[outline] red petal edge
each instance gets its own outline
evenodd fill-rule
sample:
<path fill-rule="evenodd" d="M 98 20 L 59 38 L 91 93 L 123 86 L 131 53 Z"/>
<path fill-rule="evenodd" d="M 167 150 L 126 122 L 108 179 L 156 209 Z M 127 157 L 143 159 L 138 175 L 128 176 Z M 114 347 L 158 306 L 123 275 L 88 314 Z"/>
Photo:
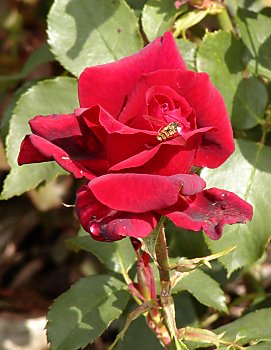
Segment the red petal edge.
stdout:
<path fill-rule="evenodd" d="M 88 187 L 84 185 L 78 190 L 76 200 L 76 212 L 84 229 L 96 240 L 103 241 L 116 241 L 128 236 L 140 238 L 145 237 L 151 233 L 157 224 L 157 217 L 152 213 L 144 213 L 138 214 L 123 212 L 118 212 L 107 207 L 97 201 Z"/>
<path fill-rule="evenodd" d="M 248 221 L 251 221 L 253 213 L 253 209 L 251 205 L 233 193 L 225 190 L 215 188 L 211 188 L 195 195 L 188 204 L 188 207 L 182 210 L 180 203 L 180 211 L 178 211 L 178 205 L 175 205 L 174 208 L 163 211 L 160 211 L 160 213 L 170 218 L 176 225 L 186 229 L 197 231 L 203 229 L 205 232 L 211 239 L 216 240 L 220 238 L 222 234 L 222 229 L 225 224 L 244 223 Z"/>

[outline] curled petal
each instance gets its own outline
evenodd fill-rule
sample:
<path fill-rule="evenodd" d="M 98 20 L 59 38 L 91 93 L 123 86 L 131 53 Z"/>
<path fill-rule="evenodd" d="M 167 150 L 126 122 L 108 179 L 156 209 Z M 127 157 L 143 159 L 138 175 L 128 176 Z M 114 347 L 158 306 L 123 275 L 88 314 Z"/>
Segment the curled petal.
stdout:
<path fill-rule="evenodd" d="M 160 211 L 160 213 L 170 218 L 176 225 L 186 229 L 197 231 L 203 229 L 205 232 L 211 239 L 216 240 L 220 238 L 222 234 L 222 229 L 225 224 L 244 223 L 252 219 L 252 207 L 250 204 L 243 200 L 234 193 L 220 189 L 213 188 L 211 189 L 205 190 L 187 199 L 187 206 L 185 207 L 181 201 L 175 206 L 164 211 Z"/>
<path fill-rule="evenodd" d="M 103 138 L 107 134 L 114 134 L 114 133 L 122 135 L 123 134 L 127 135 L 131 135 L 135 134 L 142 133 L 142 130 L 135 129 L 128 126 L 117 120 L 100 105 L 96 105 L 90 108 L 79 108 L 75 110 L 75 115 L 79 117 L 84 120 L 88 128 L 91 129 L 95 127 L 101 126 L 104 133 Z M 146 130 L 143 131 L 143 132 L 153 136 L 153 133 Z"/>
<path fill-rule="evenodd" d="M 141 167 L 135 168 L 133 170 L 134 172 L 149 173 L 166 176 L 183 173 L 184 174 L 189 174 L 192 165 L 195 153 L 195 150 L 188 147 L 177 147 L 174 145 L 164 143 L 161 148 L 159 153 L 156 153 L 152 159 Z"/>
<path fill-rule="evenodd" d="M 50 142 L 36 135 L 27 135 L 21 145 L 20 152 L 18 158 L 18 164 L 20 165 L 27 164 L 35 162 L 36 163 L 50 161 L 55 160 L 61 167 L 70 172 L 77 178 L 82 178 L 83 176 L 89 179 L 91 179 L 96 176 L 86 168 L 79 163 L 71 159 L 69 155 L 64 150 Z"/>
<path fill-rule="evenodd" d="M 104 205 L 97 200 L 91 191 L 87 186 L 82 186 L 77 193 L 76 200 L 76 211 L 81 223 L 84 228 L 95 240 L 104 241 L 116 241 L 128 236 L 140 238 L 145 237 L 152 232 L 156 226 L 157 222 L 156 216 L 151 213 L 146 213 L 138 214 L 123 212 L 118 212 Z"/>
<path fill-rule="evenodd" d="M 205 134 L 204 134 L 202 142 L 195 159 L 194 165 L 204 167 L 215 168 L 223 164 L 234 151 L 234 144 L 232 128 L 223 98 L 220 93 L 211 82 L 209 76 L 205 73 L 196 73 L 188 71 L 183 74 L 180 84 L 183 95 L 187 100 L 196 113 L 197 128 L 212 127 L 216 130 Z"/>
<path fill-rule="evenodd" d="M 43 139 L 53 143 L 58 147 L 62 149 L 66 156 L 69 151 L 71 151 L 76 154 L 81 153 L 82 147 L 80 143 L 82 135 L 78 121 L 75 115 L 71 114 L 55 114 L 51 115 L 45 116 L 38 115 L 29 121 L 31 129 L 34 135 L 38 136 L 37 141 Z M 30 163 L 49 161 L 53 159 L 53 155 L 46 150 L 41 150 L 39 146 L 36 151 L 31 143 L 31 138 L 27 136 L 23 142 L 19 156 L 19 165 Z M 45 153 L 42 156 L 41 153 Z"/>
<path fill-rule="evenodd" d="M 90 189 L 99 202 L 115 210 L 139 213 L 167 208 L 177 202 L 180 194 L 187 195 L 192 195 L 203 190 L 205 183 L 199 176 L 186 174 L 178 175 L 166 176 L 142 174 L 108 174 L 91 180 L 88 185 Z"/>
<path fill-rule="evenodd" d="M 125 103 L 125 99 L 131 92 L 140 76 L 147 73 L 163 68 L 172 69 L 186 69 L 172 34 L 168 31 L 163 37 L 159 37 L 140 51 L 131 56 L 122 59 L 113 63 L 106 64 L 88 68 L 86 68 L 79 78 L 79 99 L 81 107 L 90 107 L 96 104 L 102 105 L 107 111 L 115 117 L 119 114 Z"/>
<path fill-rule="evenodd" d="M 125 169 L 130 169 L 134 170 L 134 168 L 139 167 L 143 165 L 149 161 L 153 159 L 154 156 L 158 153 L 160 148 L 161 148 L 161 145 L 156 146 L 133 155 L 122 161 L 120 161 L 112 166 L 109 170 L 114 172 L 119 171 Z"/>
<path fill-rule="evenodd" d="M 27 135 L 23 140 L 20 147 L 20 150 L 17 161 L 18 161 L 18 165 L 28 164 L 35 163 L 45 162 L 53 160 L 53 156 L 47 156 L 40 151 L 38 147 L 37 149 L 33 144 L 32 141 L 34 138 L 38 138 L 37 136 L 33 135 Z"/>
<path fill-rule="evenodd" d="M 68 145 L 71 139 L 82 135 L 82 130 L 81 132 L 80 126 L 76 117 L 74 114 L 55 114 L 51 115 L 45 116 L 38 115 L 33 118 L 29 121 L 30 126 L 33 133 L 49 141 L 56 140 L 61 140 Z"/>
<path fill-rule="evenodd" d="M 100 139 L 92 131 L 84 122 L 84 120 L 75 114 L 56 114 L 45 116 L 37 116 L 28 122 L 34 134 L 26 136 L 21 145 L 18 161 L 18 165 L 43 162 L 54 160 L 66 170 L 74 174 L 75 177 L 80 178 L 84 176 L 89 179 L 106 172 L 109 166 L 108 162 L 105 158 L 105 152 Z M 95 130 L 98 135 L 100 128 L 96 127 Z M 93 117 L 95 114 L 89 111 Z"/>
<path fill-rule="evenodd" d="M 133 161 L 133 167 L 140 165 L 151 157 L 153 152 L 155 153 L 158 151 L 152 148 L 150 156 L 148 149 L 145 153 L 146 145 L 152 144 L 156 141 L 156 132 L 134 129 L 118 121 L 100 106 L 95 106 L 89 109 L 77 109 L 75 112 L 78 117 L 83 120 L 87 127 L 92 130 L 95 135 L 100 141 L 101 144 L 106 144 L 106 153 L 109 164 L 114 165 L 136 155 L 140 155 Z"/>
<path fill-rule="evenodd" d="M 176 174 L 185 174 L 189 173 L 194 160 L 197 149 L 201 142 L 202 136 L 201 128 L 199 131 L 189 133 L 186 143 L 183 138 L 176 137 L 167 141 L 158 144 L 157 146 L 144 151 L 122 161 L 114 165 L 110 168 L 110 171 L 121 171 L 125 170 L 127 172 L 131 170 L 135 173 L 152 174 L 168 176 Z"/>

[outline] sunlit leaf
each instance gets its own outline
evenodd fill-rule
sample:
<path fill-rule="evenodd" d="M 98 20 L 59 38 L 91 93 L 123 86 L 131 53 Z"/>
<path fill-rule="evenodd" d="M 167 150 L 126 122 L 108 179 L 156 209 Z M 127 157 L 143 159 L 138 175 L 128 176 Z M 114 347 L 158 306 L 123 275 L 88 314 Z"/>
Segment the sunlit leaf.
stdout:
<path fill-rule="evenodd" d="M 83 348 L 89 343 L 91 343 L 108 327 L 111 322 L 119 317 L 126 306 L 129 295 L 125 285 L 114 277 L 103 275 L 93 276 L 83 278 L 76 283 L 65 293 L 55 300 L 48 313 L 47 334 L 52 350 L 76 350 L 82 347 Z"/>
<path fill-rule="evenodd" d="M 214 280 L 211 277 L 201 270 L 198 269 L 188 274 L 185 274 L 173 289 L 172 293 L 176 293 L 185 290 L 189 291 L 199 302 L 207 306 L 210 306 L 220 311 L 227 312 L 226 299 L 223 291 L 220 287 L 218 283 Z"/>
<path fill-rule="evenodd" d="M 181 39 L 177 39 L 176 42 L 182 56 L 189 70 L 196 70 L 196 55 L 197 45 L 193 42 L 189 40 Z"/>
<path fill-rule="evenodd" d="M 218 252 L 232 246 L 237 246 L 236 249 L 220 259 L 220 260 L 226 268 L 229 274 L 238 269 L 244 266 L 248 266 L 260 258 L 271 235 L 269 215 L 271 208 L 271 193 L 267 190 L 271 182 L 271 148 L 267 146 L 263 146 L 259 144 L 242 140 L 238 140 L 236 144 L 236 150 L 226 163 L 217 169 L 213 170 L 204 169 L 201 175 L 207 182 L 207 187 L 216 187 L 225 189 L 234 192 L 253 205 L 254 213 L 252 222 L 247 224 L 237 224 L 230 226 L 226 225 L 224 228 L 222 238 L 216 242 L 206 238 L 207 243 L 212 252 Z"/>
<path fill-rule="evenodd" d="M 185 35 L 186 30 L 197 24 L 203 20 L 208 14 L 210 9 L 206 8 L 208 9 L 197 10 L 199 9 L 191 10 L 190 10 L 180 16 L 176 21 L 174 25 L 175 33 L 174 31 L 175 36 L 179 36 L 181 34 Z"/>
<path fill-rule="evenodd" d="M 237 343 L 241 345 L 246 344 L 250 341 L 255 340 L 259 341 L 264 340 L 271 341 L 271 331 L 270 333 L 271 325 L 271 309 L 267 308 L 251 313 L 232 322 L 224 326 L 217 328 L 214 332 L 218 334 L 225 332 L 223 339 L 230 341 L 234 341 L 235 339 L 239 339 Z"/>
<path fill-rule="evenodd" d="M 221 341 L 228 342 L 229 344 L 234 342 L 239 345 L 243 345 L 247 344 L 251 341 L 260 343 L 246 347 L 244 349 L 255 350 L 270 350 L 271 332 L 270 333 L 271 325 L 271 309 L 267 308 L 251 313 L 236 320 L 212 331 L 218 335 L 223 334 Z M 192 350 L 202 348 L 202 343 L 189 343 L 189 349 Z M 221 345 L 219 349 L 224 350 L 229 349 L 229 345 L 225 346 Z M 231 346 L 230 349 L 234 349 Z"/>
<path fill-rule="evenodd" d="M 7 156 L 8 162 L 11 167 L 11 171 L 5 180 L 3 190 L 1 194 L 1 199 L 7 199 L 36 187 L 43 181 L 49 181 L 61 174 L 67 173 L 54 162 L 35 164 L 29 164 L 18 167 L 17 160 L 21 142 L 26 134 L 31 133 L 28 121 L 37 114 L 46 115 L 56 113 L 65 113 L 72 112 L 78 104 L 77 95 L 77 83 L 75 79 L 66 77 L 61 77 L 50 80 L 45 80 L 32 87 L 23 94 L 18 101 L 10 121 L 10 126 L 9 133 L 6 140 Z"/>
<path fill-rule="evenodd" d="M 142 18 L 142 25 L 145 33 L 149 41 L 153 40 L 158 36 L 163 34 L 170 29 L 174 22 L 174 18 L 177 14 L 176 9 L 172 0 L 150 0 L 146 2 L 146 3 L 143 9 Z"/>
<path fill-rule="evenodd" d="M 108 243 L 100 242 L 93 239 L 81 228 L 78 236 L 70 239 L 66 242 L 71 248 L 77 250 L 82 249 L 90 252 L 96 256 L 108 269 L 119 273 L 123 273 L 128 272 L 135 262 L 136 256 L 130 241 L 128 237 L 120 241 Z"/>
<path fill-rule="evenodd" d="M 264 117 L 264 112 L 268 99 L 267 91 L 265 86 L 261 81 L 254 77 L 248 78 L 243 78 L 242 72 L 245 67 L 242 60 L 244 53 L 244 47 L 241 42 L 234 38 L 232 34 L 223 31 L 212 33 L 207 33 L 202 43 L 199 48 L 197 55 L 197 67 L 199 71 L 203 71 L 208 73 L 213 83 L 223 95 L 233 126 L 239 129 L 248 129 L 257 125 L 260 119 Z"/>
<path fill-rule="evenodd" d="M 88 66 L 111 62 L 131 54 L 140 49 L 142 45 L 138 30 L 137 19 L 132 9 L 128 6 L 124 0 L 117 0 L 113 1 L 103 0 L 58 0 L 53 3 L 48 18 L 48 29 L 49 43 L 53 52 L 61 64 L 77 77 Z"/>
<path fill-rule="evenodd" d="M 263 14 L 257 14 L 244 8 L 240 8 L 237 13 L 237 21 L 238 27 L 240 31 L 241 37 L 244 42 L 249 50 L 251 57 L 249 64 L 249 68 L 253 73 L 258 74 L 265 76 L 271 80 L 271 63 L 270 59 L 271 55 L 271 17 L 267 16 Z"/>

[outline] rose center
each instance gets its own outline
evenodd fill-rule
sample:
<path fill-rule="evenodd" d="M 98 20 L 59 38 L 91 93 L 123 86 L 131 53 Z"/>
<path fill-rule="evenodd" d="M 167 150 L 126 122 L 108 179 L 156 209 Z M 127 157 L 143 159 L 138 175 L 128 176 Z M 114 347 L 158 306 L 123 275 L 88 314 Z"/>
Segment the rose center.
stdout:
<path fill-rule="evenodd" d="M 169 110 L 169 106 L 168 103 L 164 103 L 160 105 L 160 109 L 162 114 L 166 114 Z"/>

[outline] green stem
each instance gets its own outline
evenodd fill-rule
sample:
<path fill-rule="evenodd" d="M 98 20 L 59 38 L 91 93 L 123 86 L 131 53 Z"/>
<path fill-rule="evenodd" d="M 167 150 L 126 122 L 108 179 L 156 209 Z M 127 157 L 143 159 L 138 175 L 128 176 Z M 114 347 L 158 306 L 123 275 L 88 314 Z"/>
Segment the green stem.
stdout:
<path fill-rule="evenodd" d="M 161 225 L 158 234 L 157 238 L 155 252 L 156 250 L 156 258 L 159 265 L 160 280 L 169 281 L 170 283 L 170 273 L 169 275 L 170 267 L 167 248 L 164 226 L 165 225 Z"/>
<path fill-rule="evenodd" d="M 168 349 L 172 350 L 176 350 L 176 346 L 174 346 L 174 340 L 177 336 L 177 329 L 175 321 L 175 308 L 173 299 L 171 295 L 170 266 L 167 248 L 164 226 L 161 226 L 158 235 L 157 239 L 155 252 L 159 270 L 160 281 L 161 289 L 160 296 L 160 300 L 170 334 L 173 341 L 168 345 Z"/>
<path fill-rule="evenodd" d="M 220 25 L 220 27 L 226 31 L 228 31 L 234 33 L 234 29 L 228 12 L 226 6 L 221 12 L 217 14 L 218 21 Z"/>

